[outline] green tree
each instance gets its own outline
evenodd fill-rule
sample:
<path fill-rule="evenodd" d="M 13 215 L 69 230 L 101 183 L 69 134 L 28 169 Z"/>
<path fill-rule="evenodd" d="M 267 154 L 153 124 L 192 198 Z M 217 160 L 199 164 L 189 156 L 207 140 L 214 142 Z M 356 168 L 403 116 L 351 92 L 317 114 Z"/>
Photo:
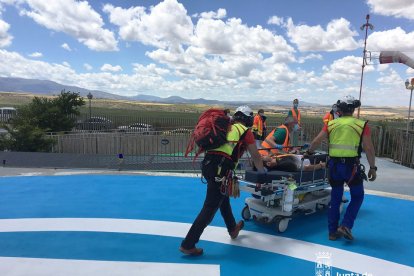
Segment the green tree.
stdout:
<path fill-rule="evenodd" d="M 79 115 L 79 108 L 85 104 L 84 100 L 79 95 L 79 93 L 67 92 L 63 90 L 58 97 L 51 99 L 40 97 L 35 97 L 32 102 L 19 108 L 16 116 L 11 119 L 12 126 L 5 126 L 9 133 L 0 137 L 0 150 L 6 149 L 16 151 L 48 151 L 53 143 L 53 140 L 46 136 L 46 132 L 52 132 L 69 131 L 75 126 L 76 115 Z"/>

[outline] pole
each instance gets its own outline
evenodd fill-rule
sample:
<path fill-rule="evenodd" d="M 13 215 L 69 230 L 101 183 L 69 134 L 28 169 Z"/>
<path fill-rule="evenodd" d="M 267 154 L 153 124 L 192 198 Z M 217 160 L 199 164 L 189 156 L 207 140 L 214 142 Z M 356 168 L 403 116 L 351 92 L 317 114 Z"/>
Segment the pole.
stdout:
<path fill-rule="evenodd" d="M 361 29 L 364 28 L 365 28 L 365 35 L 364 46 L 362 63 L 362 67 L 360 84 L 359 99 L 360 102 L 361 100 L 362 88 L 364 72 L 365 65 L 366 49 L 366 43 L 367 39 L 368 27 L 370 27 L 369 20 L 370 17 L 368 13 L 366 16 L 366 24 L 362 25 Z M 360 116 L 360 107 L 358 107 L 357 118 L 361 117 Z"/>
<path fill-rule="evenodd" d="M 411 85 L 410 90 L 411 90 L 410 97 L 409 106 L 407 122 L 406 131 L 406 135 L 405 140 L 408 142 L 409 127 L 410 123 L 411 105 L 412 99 L 412 94 L 414 89 L 414 85 Z M 401 154 L 401 160 L 400 164 L 404 163 L 403 162 L 404 144 L 404 139 L 402 139 Z M 407 88 L 409 88 L 408 85 Z"/>
<path fill-rule="evenodd" d="M 91 118 L 91 99 L 89 99 L 89 118 Z"/>
<path fill-rule="evenodd" d="M 406 132 L 406 137 L 407 135 L 406 139 L 408 139 L 408 134 L 409 130 L 410 120 L 411 107 L 412 95 L 414 87 L 414 86 L 411 86 L 411 90 L 410 99 L 409 105 L 408 118 Z"/>

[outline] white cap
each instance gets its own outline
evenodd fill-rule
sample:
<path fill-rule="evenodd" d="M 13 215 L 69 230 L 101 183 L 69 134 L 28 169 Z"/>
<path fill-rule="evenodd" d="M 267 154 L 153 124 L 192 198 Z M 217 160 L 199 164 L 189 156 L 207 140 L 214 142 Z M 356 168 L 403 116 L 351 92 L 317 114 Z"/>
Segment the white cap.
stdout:
<path fill-rule="evenodd" d="M 236 109 L 235 114 L 238 112 L 240 112 L 247 116 L 253 116 L 253 111 L 249 106 L 245 105 L 246 106 L 241 106 Z"/>

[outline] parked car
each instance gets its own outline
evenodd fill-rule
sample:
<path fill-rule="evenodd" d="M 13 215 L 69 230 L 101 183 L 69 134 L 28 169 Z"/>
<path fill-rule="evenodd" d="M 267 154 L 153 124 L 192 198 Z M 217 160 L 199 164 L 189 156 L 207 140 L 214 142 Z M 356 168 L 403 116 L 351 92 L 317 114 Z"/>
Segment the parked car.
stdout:
<path fill-rule="evenodd" d="M 134 123 L 132 124 L 123 126 L 119 126 L 117 129 L 117 131 L 122 132 L 129 132 L 140 133 L 150 135 L 154 135 L 155 131 L 155 129 L 152 125 L 143 123 Z"/>
<path fill-rule="evenodd" d="M 88 118 L 83 121 L 78 122 L 75 127 L 75 128 L 79 130 L 98 131 L 108 131 L 113 129 L 114 127 L 112 121 L 103 117 L 91 117 L 89 118 Z"/>
<path fill-rule="evenodd" d="M 191 129 L 181 128 L 179 128 L 177 129 L 165 131 L 162 133 L 165 135 L 189 135 L 193 132 L 192 131 Z"/>

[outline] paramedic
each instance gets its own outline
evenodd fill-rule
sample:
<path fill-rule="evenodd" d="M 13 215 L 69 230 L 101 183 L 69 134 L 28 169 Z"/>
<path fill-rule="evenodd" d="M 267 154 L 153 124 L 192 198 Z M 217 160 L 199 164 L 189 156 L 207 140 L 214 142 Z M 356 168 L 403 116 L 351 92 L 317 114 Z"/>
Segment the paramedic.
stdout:
<path fill-rule="evenodd" d="M 359 100 L 355 100 L 353 96 L 347 96 L 337 102 L 337 107 L 340 118 L 330 121 L 312 142 L 306 153 L 312 154 L 317 145 L 327 136 L 329 140 L 329 159 L 328 163 L 329 173 L 329 182 L 332 187 L 331 194 L 331 202 L 328 214 L 328 218 L 329 240 L 335 240 L 343 236 L 349 240 L 353 240 L 352 229 L 359 210 L 362 204 L 364 197 L 364 192 L 363 181 L 366 176 L 360 163 L 362 147 L 365 151 L 370 168 L 368 174 L 368 179 L 373 182 L 376 178 L 375 153 L 371 138 L 370 129 L 366 121 L 359 120 L 352 116 L 355 109 L 361 105 Z M 340 207 L 344 190 L 344 181 L 350 188 L 351 199 L 341 224 L 339 226 L 340 212 Z"/>
<path fill-rule="evenodd" d="M 264 111 L 263 109 L 259 109 L 257 114 L 255 115 L 252 128 L 252 131 L 254 135 L 256 141 L 256 145 L 259 149 L 260 145 L 264 139 Z"/>
<path fill-rule="evenodd" d="M 249 106 L 239 106 L 236 110 L 233 116 L 233 120 L 231 129 L 227 135 L 227 143 L 215 149 L 206 152 L 202 165 L 202 175 L 207 181 L 207 189 L 206 196 L 203 207 L 193 223 L 188 233 L 182 242 L 179 250 L 183 253 L 188 255 L 197 256 L 203 254 L 203 249 L 195 247 L 201 236 L 205 228 L 209 225 L 218 209 L 219 209 L 223 218 L 230 236 L 233 240 L 237 238 L 240 231 L 244 226 L 243 220 L 239 221 L 237 224 L 233 215 L 228 195 L 222 194 L 220 188 L 222 183 L 220 178 L 226 175 L 230 170 L 234 170 L 239 158 L 241 157 L 246 149 L 251 155 L 253 161 L 259 171 L 264 173 L 265 171 L 260 155 L 257 150 L 253 134 L 249 128 L 253 123 L 253 113 Z"/>
<path fill-rule="evenodd" d="M 291 131 L 298 127 L 297 123 L 291 115 L 285 118 L 284 124 L 280 125 L 267 135 L 266 139 L 262 142 L 261 147 L 263 149 L 259 149 L 260 154 L 263 156 L 270 154 L 274 155 L 279 154 L 279 150 L 282 150 L 286 154 L 289 150 L 291 146 L 289 136 Z"/>

